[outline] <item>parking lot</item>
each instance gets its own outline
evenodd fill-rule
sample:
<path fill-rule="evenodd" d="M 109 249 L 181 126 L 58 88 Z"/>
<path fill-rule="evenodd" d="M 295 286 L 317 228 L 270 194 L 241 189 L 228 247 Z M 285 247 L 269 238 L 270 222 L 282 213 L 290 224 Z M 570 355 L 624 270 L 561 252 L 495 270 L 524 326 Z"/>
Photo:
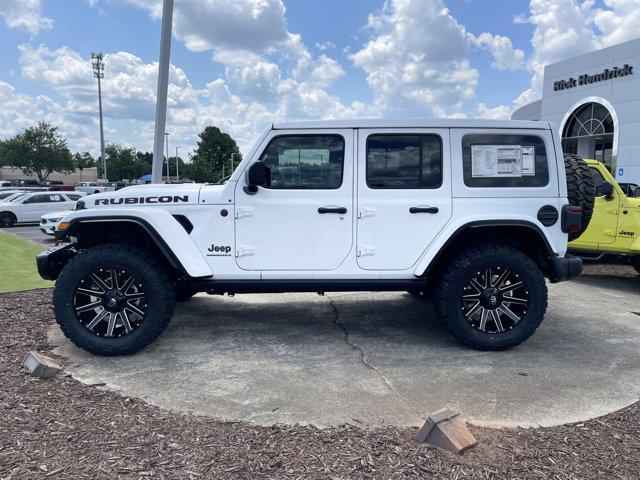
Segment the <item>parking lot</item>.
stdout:
<path fill-rule="evenodd" d="M 158 341 L 134 357 L 107 358 L 88 355 L 65 340 L 56 326 L 49 333 L 57 348 L 56 353 L 71 359 L 73 376 L 86 383 L 98 384 L 162 407 L 208 415 L 225 420 L 246 420 L 263 425 L 304 423 L 326 426 L 352 422 L 369 426 L 390 425 L 419 425 L 427 413 L 447 405 L 459 410 L 474 424 L 509 426 L 557 425 L 603 415 L 635 402 L 640 394 L 640 299 L 640 281 L 633 276 L 616 276 L 588 266 L 586 275 L 575 281 L 550 286 L 549 312 L 537 333 L 522 346 L 507 352 L 477 352 L 458 345 L 440 326 L 430 303 L 403 293 L 372 293 L 252 295 L 221 297 L 201 294 L 178 306 L 170 327 Z M 54 242 L 33 225 L 7 230 L 44 247 Z"/>

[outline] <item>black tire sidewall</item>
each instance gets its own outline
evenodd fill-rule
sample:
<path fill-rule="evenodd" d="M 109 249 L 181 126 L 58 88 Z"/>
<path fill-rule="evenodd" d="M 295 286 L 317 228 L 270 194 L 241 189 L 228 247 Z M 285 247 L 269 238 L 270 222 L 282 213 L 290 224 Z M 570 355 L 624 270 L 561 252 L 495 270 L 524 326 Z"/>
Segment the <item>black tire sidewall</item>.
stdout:
<path fill-rule="evenodd" d="M 172 312 L 175 301 L 175 292 L 170 281 L 166 284 L 167 275 L 160 271 L 152 256 L 142 249 L 129 248 L 119 250 L 110 256 L 108 249 L 98 247 L 73 259 L 66 265 L 56 283 L 54 294 L 54 310 L 56 318 L 65 335 L 78 346 L 93 353 L 105 355 L 115 355 L 131 353 L 142 348 L 159 336 L 169 322 L 171 314 L 167 317 L 167 312 Z M 138 283 L 142 283 L 146 296 L 148 308 L 144 319 L 134 331 L 120 338 L 105 338 L 93 334 L 79 322 L 74 311 L 73 300 L 76 286 L 87 274 L 101 268 L 123 268 L 134 275 Z"/>
<path fill-rule="evenodd" d="M 0 227 L 5 228 L 9 228 L 13 226 L 15 224 L 16 220 L 15 216 L 12 213 L 8 212 L 2 212 L 4 213 L 0 213 Z M 8 219 L 7 223 L 4 222 L 7 217 Z"/>
<path fill-rule="evenodd" d="M 503 350 L 518 345 L 531 336 L 543 320 L 547 305 L 547 291 L 544 278 L 535 263 L 523 254 L 513 255 L 513 249 L 502 247 L 498 252 L 492 253 L 484 249 L 482 255 L 474 255 L 472 261 L 464 260 L 456 263 L 455 270 L 448 273 L 449 281 L 445 287 L 447 291 L 439 293 L 440 299 L 439 305 L 442 310 L 445 327 L 461 342 L 473 348 L 483 350 Z M 463 288 L 476 273 L 488 267 L 494 269 L 498 267 L 508 268 L 519 275 L 524 282 L 529 293 L 529 302 L 526 313 L 514 328 L 505 332 L 496 334 L 482 332 L 470 324 L 462 312 L 461 305 L 461 299 Z"/>

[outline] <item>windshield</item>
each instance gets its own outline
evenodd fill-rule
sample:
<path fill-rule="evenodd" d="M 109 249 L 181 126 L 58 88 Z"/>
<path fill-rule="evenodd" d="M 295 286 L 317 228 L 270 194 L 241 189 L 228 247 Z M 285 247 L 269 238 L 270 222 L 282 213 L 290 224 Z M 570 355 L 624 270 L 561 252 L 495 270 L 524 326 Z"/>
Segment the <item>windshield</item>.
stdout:
<path fill-rule="evenodd" d="M 6 198 L 5 201 L 10 202 L 14 202 L 19 200 L 27 196 L 29 194 L 25 193 L 16 193 L 11 196 Z"/>

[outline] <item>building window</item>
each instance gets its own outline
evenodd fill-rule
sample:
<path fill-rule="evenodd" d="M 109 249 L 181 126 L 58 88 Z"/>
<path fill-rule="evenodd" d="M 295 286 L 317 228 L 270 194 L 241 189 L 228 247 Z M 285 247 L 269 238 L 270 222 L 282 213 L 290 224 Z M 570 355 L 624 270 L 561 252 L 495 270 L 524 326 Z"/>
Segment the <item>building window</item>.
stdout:
<path fill-rule="evenodd" d="M 570 115 L 564 127 L 562 135 L 562 146 L 564 152 L 579 155 L 583 157 L 597 160 L 603 163 L 611 170 L 613 155 L 614 122 L 610 111 L 600 103 L 592 102 L 580 106 Z"/>

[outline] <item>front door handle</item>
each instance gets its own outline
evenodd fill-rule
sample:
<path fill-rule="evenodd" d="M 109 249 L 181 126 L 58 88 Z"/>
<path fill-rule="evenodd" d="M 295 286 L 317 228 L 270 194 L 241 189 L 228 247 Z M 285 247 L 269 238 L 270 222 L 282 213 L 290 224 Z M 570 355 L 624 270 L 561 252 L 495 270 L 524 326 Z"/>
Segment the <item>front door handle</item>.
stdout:
<path fill-rule="evenodd" d="M 347 212 L 347 208 L 345 207 L 319 207 L 318 209 L 318 213 L 321 214 L 346 214 Z"/>
<path fill-rule="evenodd" d="M 409 211 L 412 214 L 422 213 L 437 214 L 439 211 L 438 207 L 410 207 Z"/>

